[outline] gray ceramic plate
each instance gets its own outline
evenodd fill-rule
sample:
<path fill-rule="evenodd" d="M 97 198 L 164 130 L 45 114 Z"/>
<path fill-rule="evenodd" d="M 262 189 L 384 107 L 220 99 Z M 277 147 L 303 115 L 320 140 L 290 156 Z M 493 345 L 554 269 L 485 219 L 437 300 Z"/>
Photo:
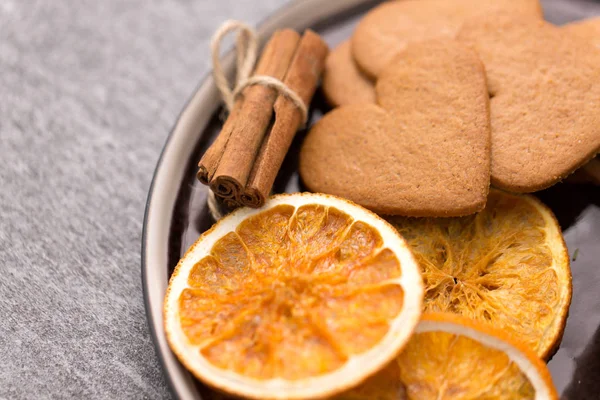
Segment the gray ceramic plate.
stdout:
<path fill-rule="evenodd" d="M 182 112 L 166 143 L 156 169 L 149 194 L 144 224 L 142 251 L 142 276 L 148 321 L 165 374 L 175 396 L 181 399 L 211 399 L 213 394 L 183 368 L 168 347 L 163 330 L 162 304 L 169 277 L 178 260 L 199 235 L 213 224 L 206 207 L 206 189 L 195 180 L 196 165 L 201 155 L 218 132 L 220 124 L 218 116 L 220 108 L 219 95 L 211 77 L 206 77 Z M 555 383 L 565 399 L 600 399 L 600 263 L 600 190 L 591 187 L 562 184 L 536 194 L 554 210 L 562 226 L 571 256 L 577 259 L 572 262 L 574 293 L 566 330 L 561 347 L 549 364 Z M 258 30 L 262 41 L 276 29 L 285 27 L 301 30 L 311 27 L 323 35 L 332 46 L 349 37 L 358 17 L 378 2 L 365 0 L 297 0 L 262 22 Z M 542 0 L 547 20 L 557 24 L 600 14 L 600 2 L 589 0 Z M 274 192 L 292 192 L 303 189 L 296 173 L 298 149 L 305 132 L 299 132 L 275 184 Z M 316 121 L 328 109 L 318 93 L 312 103 L 311 122 Z M 233 67 L 233 59 L 229 54 L 224 63 L 230 73 Z"/>

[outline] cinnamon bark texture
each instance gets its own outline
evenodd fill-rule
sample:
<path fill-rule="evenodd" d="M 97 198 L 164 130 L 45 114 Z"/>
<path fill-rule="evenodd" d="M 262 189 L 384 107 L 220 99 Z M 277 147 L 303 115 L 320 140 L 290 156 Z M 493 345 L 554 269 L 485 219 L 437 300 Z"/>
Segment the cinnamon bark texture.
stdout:
<path fill-rule="evenodd" d="M 240 111 L 242 103 L 242 99 L 241 98 L 235 101 L 234 106 L 229 115 L 220 133 L 215 140 L 202 157 L 199 163 L 199 168 L 197 176 L 201 183 L 208 185 L 215 173 L 218 164 L 222 156 L 228 141 L 234 128 L 235 122 Z"/>
<path fill-rule="evenodd" d="M 242 204 L 251 207 L 260 207 L 268 196 L 281 165 L 297 131 L 303 122 L 303 115 L 293 102 L 287 97 L 280 95 L 274 105 L 275 115 L 275 121 L 270 132 L 265 138 L 244 193 L 241 198 Z M 315 92 L 328 52 L 328 47 L 319 35 L 309 30 L 303 36 L 284 82 L 291 90 L 298 94 L 304 103 L 308 106 Z"/>
<path fill-rule="evenodd" d="M 271 120 L 273 105 L 277 97 L 277 92 L 273 89 L 258 85 L 247 87 L 243 92 L 243 99 L 239 112 L 234 113 L 234 127 L 230 135 L 215 173 L 210 182 L 211 189 L 222 198 L 237 198 L 244 188 L 267 128 Z M 300 36 L 294 31 L 287 29 L 275 33 L 267 44 L 259 62 L 255 74 L 270 76 L 280 80 L 284 78 L 296 49 Z"/>
<path fill-rule="evenodd" d="M 284 95 L 279 95 L 276 89 L 260 85 L 254 85 L 246 88 L 238 98 L 218 137 L 201 158 L 197 177 L 204 184 L 208 184 L 218 197 L 230 208 L 243 204 L 253 207 L 259 207 L 263 205 L 271 190 L 274 181 L 296 132 L 302 123 L 303 115 L 296 105 Z M 305 105 L 309 105 L 318 83 L 328 51 L 327 44 L 313 31 L 306 31 L 302 37 L 294 31 L 287 29 L 275 32 L 265 47 L 257 66 L 254 75 L 270 76 L 282 81 L 301 98 Z"/>

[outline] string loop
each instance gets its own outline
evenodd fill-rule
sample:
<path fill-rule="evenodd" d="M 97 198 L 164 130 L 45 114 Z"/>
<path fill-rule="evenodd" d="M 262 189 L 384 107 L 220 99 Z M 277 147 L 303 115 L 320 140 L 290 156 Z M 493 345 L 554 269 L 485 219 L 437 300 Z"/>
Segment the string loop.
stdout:
<path fill-rule="evenodd" d="M 274 89 L 279 94 L 284 96 L 294 103 L 301 113 L 303 126 L 307 121 L 308 111 L 304 102 L 297 93 L 292 90 L 280 80 L 270 76 L 260 75 L 250 76 L 257 60 L 258 35 L 252 27 L 240 21 L 228 20 L 217 30 L 211 40 L 211 54 L 213 66 L 213 74 L 216 85 L 228 110 L 232 109 L 236 98 L 241 95 L 246 86 L 261 85 Z M 229 83 L 224 73 L 220 60 L 220 44 L 224 37 L 232 31 L 239 31 L 236 40 L 236 60 L 237 70 L 236 79 L 233 85 Z"/>
<path fill-rule="evenodd" d="M 207 203 L 210 215 L 216 221 L 220 220 L 223 216 L 220 205 L 219 204 L 213 191 L 209 188 L 208 190 L 207 199 Z"/>

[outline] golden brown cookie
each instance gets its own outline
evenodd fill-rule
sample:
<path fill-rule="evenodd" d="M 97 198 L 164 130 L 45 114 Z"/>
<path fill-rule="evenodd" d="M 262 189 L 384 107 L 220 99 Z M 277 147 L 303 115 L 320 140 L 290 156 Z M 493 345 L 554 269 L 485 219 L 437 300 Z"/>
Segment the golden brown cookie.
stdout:
<path fill-rule="evenodd" d="M 380 213 L 414 216 L 459 216 L 477 212 L 485 206 L 489 186 L 490 160 L 490 140 L 489 107 L 484 68 L 476 54 L 458 42 L 441 40 L 410 44 L 380 76 L 376 86 L 378 104 L 358 104 L 342 106 L 330 112 L 311 129 L 301 149 L 299 170 L 306 186 L 313 191 L 329 193 L 344 197 Z"/>
<path fill-rule="evenodd" d="M 584 39 L 589 41 L 597 47 L 600 48 L 600 17 L 595 17 L 573 22 L 562 26 L 563 31 L 569 32 L 570 34 L 574 34 Z"/>
<path fill-rule="evenodd" d="M 531 192 L 546 188 L 561 180 L 593 157 L 600 148 L 600 53 L 588 41 L 543 21 L 518 19 L 513 16 L 491 16 L 485 19 L 479 19 L 465 24 L 458 35 L 459 40 L 473 47 L 478 53 L 486 67 L 489 89 L 491 98 L 492 150 L 492 185 L 515 192 Z"/>
<path fill-rule="evenodd" d="M 538 18 L 543 15 L 539 0 L 404 0 L 383 3 L 366 14 L 357 27 L 352 37 L 352 53 L 360 68 L 370 77 L 377 77 L 389 61 L 410 42 L 443 38 L 453 38 L 458 31 L 463 22 L 476 15 L 494 15 L 499 12 L 508 12 L 514 14 L 521 14 Z"/>
<path fill-rule="evenodd" d="M 600 16 L 570 23 L 563 26 L 562 29 L 569 32 L 577 35 L 587 40 L 600 49 Z M 583 183 L 590 183 L 600 185 L 600 158 L 597 156 L 587 163 L 568 179 L 570 182 Z"/>
<path fill-rule="evenodd" d="M 375 87 L 373 82 L 364 74 L 359 70 L 354 61 L 351 54 L 350 42 L 347 40 L 336 47 L 329 55 L 327 59 L 323 76 L 322 85 L 323 92 L 329 104 L 335 107 L 346 104 L 365 103 L 375 103 Z"/>

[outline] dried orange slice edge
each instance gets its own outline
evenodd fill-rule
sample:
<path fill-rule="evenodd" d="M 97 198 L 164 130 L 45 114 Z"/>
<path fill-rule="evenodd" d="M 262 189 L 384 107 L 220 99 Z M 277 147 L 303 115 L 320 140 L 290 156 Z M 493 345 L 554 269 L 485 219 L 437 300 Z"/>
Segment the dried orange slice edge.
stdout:
<path fill-rule="evenodd" d="M 411 339 L 397 357 L 379 372 L 358 386 L 337 396 L 333 400 L 430 400 L 487 399 L 522 399 L 551 400 L 559 398 L 546 365 L 532 350 L 505 332 L 481 322 L 450 313 L 424 312 Z"/>
<path fill-rule="evenodd" d="M 305 193 L 273 196 L 261 209 L 241 208 L 226 216 L 201 236 L 180 261 L 171 278 L 165 299 L 164 310 L 165 328 L 169 345 L 179 359 L 195 376 L 214 387 L 235 395 L 260 399 L 303 399 L 328 397 L 357 385 L 392 360 L 410 337 L 421 315 L 423 287 L 419 269 L 406 243 L 392 226 L 375 214 L 347 200 L 328 195 Z M 380 286 L 398 287 L 402 289 L 402 308 L 389 323 L 387 333 L 374 345 L 367 350 L 358 354 L 352 354 L 340 367 L 326 373 L 292 380 L 279 377 L 259 379 L 216 366 L 201 352 L 198 343 L 193 343 L 181 327 L 180 296 L 190 288 L 188 279 L 195 265 L 210 253 L 219 240 L 234 231 L 244 221 L 279 206 L 292 206 L 297 210 L 310 205 L 316 205 L 348 214 L 354 223 L 360 222 L 368 225 L 381 236 L 382 242 L 380 248 L 391 250 L 401 266 L 401 276 L 379 282 Z M 369 316 L 365 309 L 364 314 L 366 320 Z"/>
<path fill-rule="evenodd" d="M 553 383 L 550 373 L 545 363 L 530 349 L 511 336 L 502 331 L 470 319 L 453 314 L 445 313 L 430 312 L 423 314 L 421 320 L 415 330 L 415 334 L 431 332 L 443 332 L 466 337 L 478 342 L 490 348 L 498 350 L 506 354 L 510 360 L 516 364 L 532 385 L 535 391 L 535 400 L 551 400 L 558 399 L 558 395 Z"/>
<path fill-rule="evenodd" d="M 531 195 L 518 195 L 492 189 L 484 210 L 472 216 L 453 218 L 415 218 L 392 217 L 388 218 L 410 245 L 416 260 L 420 264 L 425 285 L 424 312 L 451 312 L 481 321 L 487 321 L 497 328 L 505 329 L 516 335 L 542 358 L 547 359 L 555 352 L 561 340 L 572 295 L 571 274 L 567 250 L 560 227 L 551 210 Z"/>

